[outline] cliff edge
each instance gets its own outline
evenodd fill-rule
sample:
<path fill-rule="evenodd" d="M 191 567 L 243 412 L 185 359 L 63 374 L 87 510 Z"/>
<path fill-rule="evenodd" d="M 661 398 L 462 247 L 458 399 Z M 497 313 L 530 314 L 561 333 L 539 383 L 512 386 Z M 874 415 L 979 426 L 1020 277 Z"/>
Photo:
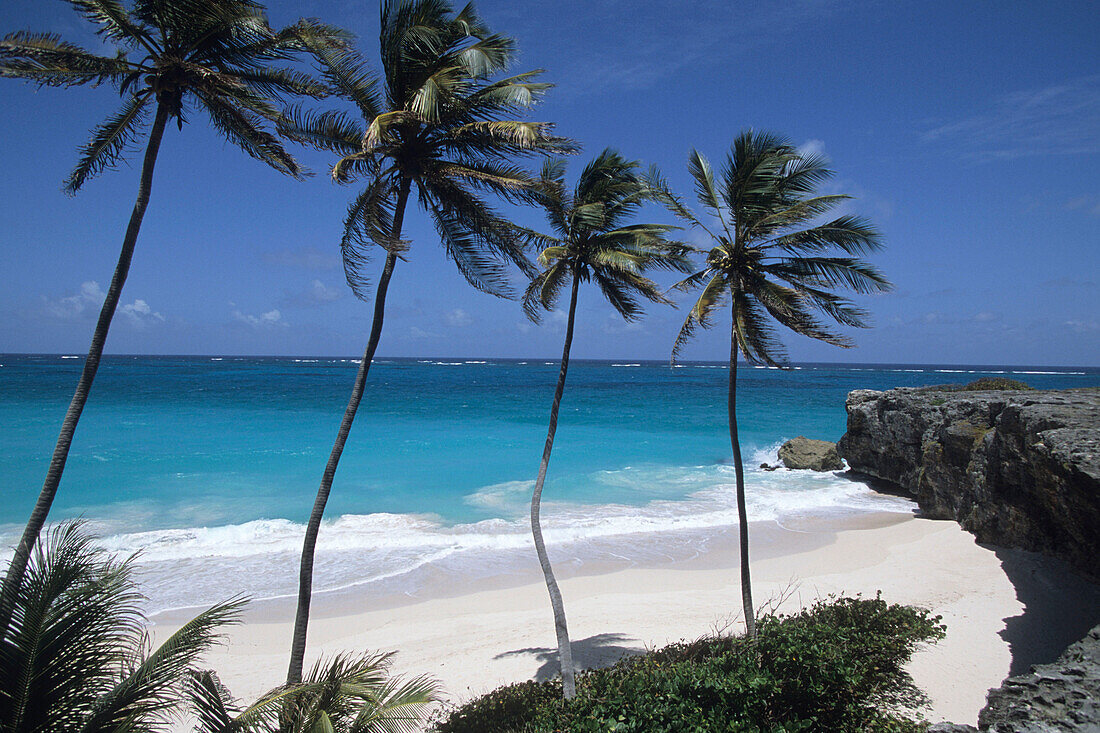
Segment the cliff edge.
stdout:
<path fill-rule="evenodd" d="M 889 482 L 913 496 L 928 517 L 956 520 L 982 542 L 1040 552 L 1062 558 L 1092 578 L 1100 578 L 1100 389 L 1049 391 L 955 391 L 933 388 L 900 388 L 884 392 L 868 390 L 851 391 L 847 399 L 847 430 L 837 448 L 852 470 Z"/>

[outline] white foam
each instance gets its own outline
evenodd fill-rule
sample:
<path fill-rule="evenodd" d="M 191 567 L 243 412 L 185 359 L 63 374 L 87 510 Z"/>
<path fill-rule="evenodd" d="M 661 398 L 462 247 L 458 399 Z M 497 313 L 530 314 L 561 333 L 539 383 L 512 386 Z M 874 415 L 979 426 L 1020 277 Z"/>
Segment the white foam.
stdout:
<path fill-rule="evenodd" d="M 512 572 L 530 562 L 530 536 L 526 517 L 533 480 L 517 480 L 485 486 L 465 497 L 466 503 L 502 517 L 452 525 L 431 514 L 393 514 L 345 515 L 325 522 L 319 535 L 314 583 L 317 594 L 365 584 L 377 584 L 401 593 L 427 571 L 455 573 L 458 578 Z M 648 464 L 594 472 L 584 477 L 591 495 L 652 497 L 646 502 L 586 504 L 561 502 L 548 490 L 543 503 L 544 532 L 552 552 L 576 562 L 613 557 L 638 559 L 664 556 L 673 545 L 681 557 L 700 552 L 711 536 L 736 526 L 735 470 L 729 465 L 679 466 Z M 298 559 L 304 525 L 284 519 L 267 519 L 234 525 L 113 534 L 102 538 L 103 547 L 123 555 L 141 552 L 136 564 L 151 611 L 207 604 L 242 592 L 257 598 L 292 596 L 296 591 Z M 752 458 L 745 472 L 749 520 L 781 520 L 793 514 L 881 511 L 911 512 L 911 502 L 874 493 L 865 485 L 832 473 L 779 470 L 767 473 L 753 466 L 774 459 L 778 444 L 750 452 Z"/>
<path fill-rule="evenodd" d="M 1062 371 L 1012 371 L 1011 374 L 1036 375 L 1085 375 L 1085 372 L 1080 372 L 1072 371 L 1074 372 Z"/>

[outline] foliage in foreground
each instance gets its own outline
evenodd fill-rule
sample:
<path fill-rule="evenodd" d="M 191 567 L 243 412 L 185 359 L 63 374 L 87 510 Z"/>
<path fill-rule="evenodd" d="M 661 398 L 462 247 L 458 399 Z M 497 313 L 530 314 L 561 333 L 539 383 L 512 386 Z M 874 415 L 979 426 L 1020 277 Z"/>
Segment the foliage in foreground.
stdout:
<path fill-rule="evenodd" d="M 434 728 L 437 733 L 531 733 L 555 731 L 917 731 L 922 725 L 904 715 L 927 701 L 903 667 L 919 644 L 942 639 L 946 628 L 926 610 L 886 603 L 881 599 L 839 598 L 820 602 L 794 615 L 769 615 L 760 619 L 755 647 L 744 637 L 713 636 L 690 643 L 674 644 L 642 656 L 625 659 L 613 667 L 585 672 L 577 678 L 577 698 L 562 704 L 559 681 L 529 682 L 503 687 L 454 710 Z"/>
<path fill-rule="evenodd" d="M 8 602 L 12 620 L 0 630 L 0 730 L 4 733 L 116 733 L 163 730 L 189 708 L 196 717 L 199 733 L 304 733 L 308 731 L 396 733 L 418 730 L 428 708 L 438 699 L 436 682 L 423 677 L 403 681 L 389 675 L 389 654 L 343 655 L 316 665 L 304 683 L 276 688 L 243 710 L 212 672 L 195 670 L 203 654 L 219 639 L 219 628 L 237 620 L 243 600 L 219 604 L 193 618 L 154 650 L 149 642 L 140 596 L 132 578 L 132 560 L 119 561 L 98 547 L 78 522 L 56 526 L 35 548 L 26 572 Z"/>
<path fill-rule="evenodd" d="M 218 627 L 235 621 L 241 601 L 216 605 L 188 622 L 156 649 L 151 648 L 144 630 L 146 620 L 139 607 L 141 597 L 134 589 L 129 561 L 118 561 L 96 548 L 78 524 L 67 523 L 51 531 L 45 541 L 36 545 L 25 575 L 6 602 L 11 611 L 10 622 L 0 630 L 0 729 L 6 733 L 36 732 L 153 730 L 179 710 L 187 671 L 216 640 Z"/>

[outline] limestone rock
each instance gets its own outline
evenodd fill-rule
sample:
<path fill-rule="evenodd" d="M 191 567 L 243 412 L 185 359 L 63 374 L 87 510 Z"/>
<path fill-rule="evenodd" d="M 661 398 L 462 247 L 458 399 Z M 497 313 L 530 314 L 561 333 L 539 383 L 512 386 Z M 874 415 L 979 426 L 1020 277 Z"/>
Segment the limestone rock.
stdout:
<path fill-rule="evenodd" d="M 914 496 L 925 516 L 956 520 L 982 542 L 1046 553 L 1066 560 L 1091 577 L 1100 577 L 1100 389 L 1048 391 L 943 391 L 903 388 L 882 392 L 867 390 L 852 391 L 847 397 L 848 427 L 837 447 L 851 469 L 889 482 Z"/>
<path fill-rule="evenodd" d="M 1083 640 L 1070 646 L 1055 663 L 1033 666 L 1031 673 L 1009 678 L 1000 688 L 989 691 L 986 706 L 979 715 L 979 729 L 996 733 L 1051 733 L 1061 731 L 1100 731 L 1100 626 L 1096 626 Z"/>
<path fill-rule="evenodd" d="M 844 466 L 837 452 L 836 445 L 826 441 L 814 440 L 799 436 L 784 443 L 779 450 L 778 455 L 785 467 L 789 469 L 808 469 L 818 471 L 830 471 L 843 470 Z"/>

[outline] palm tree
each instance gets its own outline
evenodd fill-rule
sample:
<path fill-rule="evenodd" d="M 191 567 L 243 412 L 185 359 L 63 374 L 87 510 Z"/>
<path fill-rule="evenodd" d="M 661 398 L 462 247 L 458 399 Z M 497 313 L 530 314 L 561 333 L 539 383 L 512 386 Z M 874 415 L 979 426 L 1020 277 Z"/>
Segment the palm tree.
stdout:
<path fill-rule="evenodd" d="M 268 692 L 246 708 L 241 708 L 212 671 L 190 672 L 187 692 L 192 709 L 198 719 L 196 733 L 240 733 L 244 731 L 266 731 L 282 733 L 311 733 L 315 731 L 330 731 L 342 733 L 400 733 L 419 730 L 429 708 L 440 700 L 438 684 L 423 676 L 404 682 L 387 674 L 392 653 L 368 654 L 358 656 L 340 655 L 325 664 L 318 661 L 303 683 L 280 687 Z"/>
<path fill-rule="evenodd" d="M 880 233 L 864 218 L 846 215 L 812 225 L 849 196 L 843 195 L 814 195 L 818 186 L 833 175 L 819 156 L 803 154 L 779 136 L 749 131 L 737 135 L 719 183 L 707 159 L 693 150 L 688 162 L 698 201 L 716 222 L 708 227 L 693 214 L 656 174 L 651 182 L 675 214 L 707 233 L 716 245 L 707 254 L 705 267 L 674 286 L 684 292 L 703 288 L 678 334 L 672 353 L 673 362 L 698 327 L 711 327 L 716 310 L 729 302 L 731 319 L 728 396 L 729 431 L 735 470 L 740 539 L 742 597 L 748 637 L 755 638 L 756 630 L 749 571 L 748 532 L 743 466 L 736 421 L 736 374 L 739 353 L 750 363 L 782 366 L 786 357 L 771 320 L 799 334 L 842 347 L 854 345 L 847 337 L 831 331 L 814 316 L 817 312 L 847 327 L 867 327 L 867 313 L 831 291 L 840 287 L 862 294 L 887 291 L 893 286 L 876 269 L 857 257 L 881 249 Z"/>
<path fill-rule="evenodd" d="M 285 174 L 302 177 L 302 169 L 263 124 L 281 117 L 274 100 L 284 95 L 324 96 L 326 88 L 306 75 L 292 70 L 272 67 L 270 63 L 287 59 L 301 46 L 301 36 L 333 35 L 332 29 L 304 22 L 278 32 L 271 29 L 262 8 L 249 0 L 135 0 L 130 11 L 118 0 L 68 0 L 105 38 L 119 46 L 118 55 L 101 57 L 51 34 L 19 31 L 0 39 L 0 76 L 18 78 L 49 86 L 97 85 L 106 82 L 118 87 L 124 100 L 119 111 L 95 128 L 64 188 L 71 195 L 102 170 L 117 165 L 130 145 L 137 142 L 152 115 L 136 199 L 111 283 L 98 318 L 87 359 L 59 435 L 44 484 L 4 581 L 4 598 L 13 598 L 59 485 L 75 430 L 99 366 L 103 348 L 130 266 L 134 248 L 150 196 L 154 168 L 166 125 L 173 118 L 181 129 L 189 112 L 204 110 L 217 130 L 242 150 Z M 6 626 L 8 609 L 0 607 L 0 628 Z M 128 60 L 126 52 L 134 51 L 141 61 Z"/>
<path fill-rule="evenodd" d="M 492 77 L 507 68 L 514 55 L 514 41 L 490 31 L 469 5 L 455 14 L 446 0 L 388 0 L 382 5 L 380 42 L 383 79 L 380 85 L 356 51 L 317 43 L 313 48 L 321 73 L 334 91 L 354 104 L 355 114 L 293 110 L 282 129 L 289 137 L 341 155 L 331 174 L 339 184 L 364 179 L 368 184 L 349 207 L 341 246 L 348 283 L 359 298 L 367 300 L 369 288 L 363 272 L 372 244 L 385 249 L 385 262 L 375 290 L 371 332 L 334 445 L 324 471 L 303 542 L 297 612 L 287 682 L 301 680 L 311 598 L 313 560 L 318 532 L 333 479 L 360 401 L 382 329 L 386 294 L 396 264 L 410 245 L 401 238 L 407 203 L 415 185 L 417 201 L 432 219 L 447 254 L 471 286 L 494 295 L 508 295 L 507 263 L 531 271 L 515 231 L 481 197 L 488 192 L 511 202 L 530 202 L 534 196 L 530 176 L 512 161 L 531 154 L 573 152 L 572 141 L 552 135 L 550 124 L 515 120 L 513 116 L 531 106 L 550 85 L 533 81 L 539 70 L 492 81 Z"/>
<path fill-rule="evenodd" d="M 653 194 L 638 170 L 638 162 L 625 160 L 619 153 L 608 148 L 586 166 L 571 193 L 566 190 L 564 160 L 546 161 L 541 176 L 542 203 L 554 235 L 525 232 L 531 242 L 543 248 L 537 262 L 544 268 L 534 277 L 525 292 L 523 304 L 528 317 L 537 322 L 543 309 L 552 309 L 566 284 L 570 287 L 564 347 L 549 420 L 548 431 L 531 501 L 530 515 L 532 535 L 553 608 L 564 696 L 567 700 L 575 695 L 574 670 L 563 602 L 545 546 L 540 521 L 541 496 L 552 451 L 568 367 L 580 283 L 594 280 L 611 305 L 629 322 L 639 318 L 643 312 L 638 296 L 659 303 L 669 303 L 656 284 L 641 274 L 651 268 L 689 271 L 683 245 L 665 239 L 674 226 L 633 223 L 629 221 Z"/>
<path fill-rule="evenodd" d="M 138 610 L 141 597 L 133 588 L 131 561 L 118 562 L 94 547 L 78 523 L 65 523 L 50 531 L 42 543 L 37 543 L 25 572 L 6 600 L 11 611 L 6 626 L 0 630 L 0 730 L 10 733 L 85 731 L 89 733 L 156 729 L 177 713 L 184 696 L 185 673 L 217 639 L 217 627 L 235 621 L 242 601 L 218 604 L 187 623 L 155 650 L 147 649 L 144 615 Z"/>

